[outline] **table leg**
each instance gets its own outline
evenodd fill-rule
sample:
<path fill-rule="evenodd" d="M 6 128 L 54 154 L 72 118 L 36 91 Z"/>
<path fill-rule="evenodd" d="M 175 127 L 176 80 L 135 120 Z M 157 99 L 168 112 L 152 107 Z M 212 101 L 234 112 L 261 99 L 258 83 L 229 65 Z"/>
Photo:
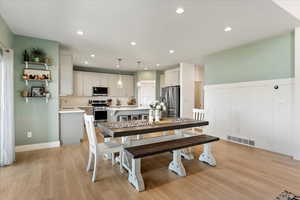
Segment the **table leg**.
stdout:
<path fill-rule="evenodd" d="M 112 158 L 112 154 L 110 153 L 105 153 L 104 155 L 104 159 L 107 160 L 111 160 Z M 109 138 L 104 138 L 104 142 L 110 142 L 111 139 Z"/>
<path fill-rule="evenodd" d="M 128 180 L 139 192 L 144 191 L 145 188 L 143 179 L 141 173 L 141 159 L 132 159 L 132 167 L 130 171 L 129 172 Z"/>
<path fill-rule="evenodd" d="M 116 162 L 118 162 L 121 166 L 122 164 L 122 168 L 124 168 L 128 171 L 132 170 L 131 169 L 130 164 L 131 158 L 129 157 L 128 156 L 126 152 L 125 151 L 122 153 L 117 157 L 116 158 Z M 124 144 L 130 144 L 130 140 L 129 137 L 123 137 L 120 139 L 122 139 L 121 143 Z M 122 155 L 122 159 L 121 157 Z"/>
<path fill-rule="evenodd" d="M 216 166 L 216 161 L 213 155 L 211 150 L 212 148 L 211 143 L 206 143 L 208 144 L 204 144 L 204 149 L 203 153 L 199 156 L 199 160 L 208 164 L 211 166 Z"/>
<path fill-rule="evenodd" d="M 186 176 L 186 172 L 184 167 L 181 161 L 181 150 L 174 150 L 173 153 L 173 159 L 169 165 L 169 170 L 170 170 L 176 173 L 177 175 L 182 176 Z"/>
<path fill-rule="evenodd" d="M 181 151 L 181 155 L 184 159 L 189 160 L 193 160 L 194 158 L 193 151 L 192 153 L 192 148 L 185 148 L 187 149 L 182 149 Z M 184 137 L 184 133 L 183 135 L 182 130 L 175 130 L 175 134 L 180 136 L 183 137 Z"/>

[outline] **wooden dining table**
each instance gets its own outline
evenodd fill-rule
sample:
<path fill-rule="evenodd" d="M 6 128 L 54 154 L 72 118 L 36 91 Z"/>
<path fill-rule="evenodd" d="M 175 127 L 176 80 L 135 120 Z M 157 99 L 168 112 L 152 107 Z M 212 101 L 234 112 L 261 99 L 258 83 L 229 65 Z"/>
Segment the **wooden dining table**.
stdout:
<path fill-rule="evenodd" d="M 201 121 L 192 119 L 184 118 L 166 118 L 158 122 L 141 121 L 141 120 L 134 121 L 120 122 L 115 122 L 97 123 L 97 127 L 100 128 L 102 133 L 108 138 L 122 138 L 122 142 L 125 150 L 127 146 L 128 147 L 137 146 L 141 145 L 159 143 L 166 141 L 171 142 L 181 138 L 187 137 L 186 134 L 192 131 L 183 131 L 184 129 L 188 129 L 192 128 L 201 127 L 209 125 L 209 121 Z M 204 150 L 202 154 L 198 159 L 212 166 L 216 166 L 216 162 L 211 152 L 211 144 L 204 144 Z M 124 158 L 118 160 L 123 160 L 122 166 L 128 171 L 129 175 L 129 180 L 134 186 L 134 184 L 130 178 L 131 174 L 134 173 L 132 168 L 133 168 L 131 160 L 132 158 L 126 154 L 123 154 Z M 149 137 L 140 139 L 132 136 L 143 135 L 158 132 L 166 132 L 168 131 L 174 131 L 174 134 L 165 134 L 162 136 Z M 194 157 L 192 153 L 191 148 L 180 149 L 181 156 L 188 159 L 193 159 Z"/>
<path fill-rule="evenodd" d="M 129 136 L 147 134 L 157 132 L 161 132 L 173 130 L 177 130 L 205 126 L 209 125 L 209 121 L 200 121 L 192 119 L 184 118 L 165 118 L 158 122 L 151 122 L 139 120 L 135 121 L 121 122 L 114 122 L 98 123 L 97 126 L 106 134 L 107 134 L 113 138 L 121 137 L 125 137 Z"/>

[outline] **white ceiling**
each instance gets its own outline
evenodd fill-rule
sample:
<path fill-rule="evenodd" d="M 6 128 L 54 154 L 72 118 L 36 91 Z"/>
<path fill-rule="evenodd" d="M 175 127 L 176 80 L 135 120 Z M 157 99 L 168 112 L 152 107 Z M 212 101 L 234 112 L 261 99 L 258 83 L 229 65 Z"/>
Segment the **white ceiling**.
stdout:
<path fill-rule="evenodd" d="M 300 20 L 300 1 L 298 0 L 272 0 L 276 3 L 281 7 L 287 11 L 288 12 L 295 17 Z"/>
<path fill-rule="evenodd" d="M 150 69 L 163 68 L 181 62 L 202 63 L 202 58 L 207 54 L 260 39 L 290 31 L 298 25 L 298 21 L 287 13 L 271 0 L 25 0 L 0 0 L 0 12 L 14 33 L 29 36 L 59 41 L 65 49 L 71 51 L 74 56 L 74 64 L 84 66 L 83 61 L 88 60 L 88 66 L 115 69 L 117 57 L 124 58 L 121 68 L 127 70 L 137 70 L 136 61 L 140 60 Z M 177 7 L 184 7 L 185 13 L 179 16 L 175 11 Z M 225 26 L 230 26 L 234 29 L 230 32 L 224 33 Z M 83 31 L 84 35 L 80 36 L 75 33 L 79 29 Z M 135 41 L 137 45 L 131 46 L 130 41 Z M 169 54 L 170 49 L 176 50 L 174 54 Z M 91 58 L 89 54 L 95 54 L 96 58 Z M 161 67 L 155 67 L 158 62 Z"/>

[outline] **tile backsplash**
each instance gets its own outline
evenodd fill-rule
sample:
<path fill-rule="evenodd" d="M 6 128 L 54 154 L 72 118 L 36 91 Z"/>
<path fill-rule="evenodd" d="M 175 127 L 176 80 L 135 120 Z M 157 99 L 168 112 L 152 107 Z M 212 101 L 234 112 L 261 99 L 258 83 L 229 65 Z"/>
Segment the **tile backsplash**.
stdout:
<path fill-rule="evenodd" d="M 69 96 L 63 96 L 65 97 L 60 97 L 60 105 L 61 107 L 66 106 L 87 106 L 89 100 L 101 100 L 112 99 L 112 105 L 116 105 L 116 101 L 118 98 L 121 102 L 121 105 L 127 105 L 127 103 L 129 99 L 128 97 L 92 97 L 87 97 Z"/>

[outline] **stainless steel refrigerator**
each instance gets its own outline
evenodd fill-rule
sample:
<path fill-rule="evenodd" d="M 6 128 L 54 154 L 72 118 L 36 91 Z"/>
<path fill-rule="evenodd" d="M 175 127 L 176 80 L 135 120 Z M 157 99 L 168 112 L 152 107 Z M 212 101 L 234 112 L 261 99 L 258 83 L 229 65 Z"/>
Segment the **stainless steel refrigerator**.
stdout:
<path fill-rule="evenodd" d="M 161 101 L 162 101 L 166 103 L 166 105 L 167 109 L 165 113 L 165 116 L 168 117 L 180 117 L 180 86 L 171 86 L 163 88 L 162 89 Z"/>

